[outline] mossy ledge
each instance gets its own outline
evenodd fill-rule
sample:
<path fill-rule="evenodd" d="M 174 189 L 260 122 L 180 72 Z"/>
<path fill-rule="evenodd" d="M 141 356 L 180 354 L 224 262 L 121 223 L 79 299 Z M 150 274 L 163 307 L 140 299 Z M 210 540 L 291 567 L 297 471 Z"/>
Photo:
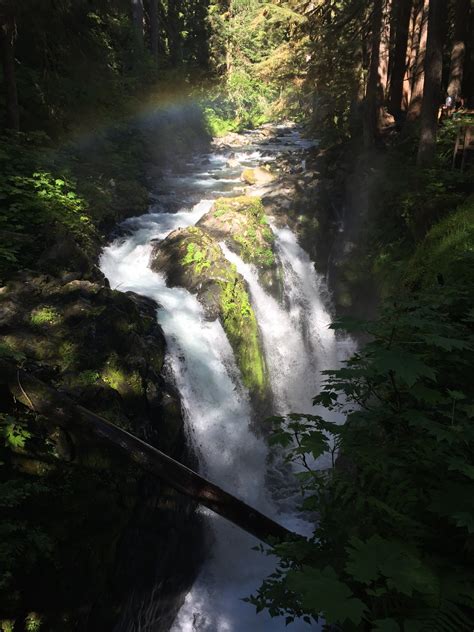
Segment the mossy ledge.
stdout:
<path fill-rule="evenodd" d="M 268 392 L 268 380 L 261 340 L 255 315 L 251 306 L 245 282 L 234 266 L 225 258 L 216 239 L 197 226 L 173 231 L 164 241 L 155 245 L 152 253 L 151 266 L 153 270 L 165 273 L 170 286 L 183 286 L 196 295 L 203 306 L 207 317 L 211 320 L 219 318 L 231 344 L 245 385 L 254 397 L 262 400 Z"/>

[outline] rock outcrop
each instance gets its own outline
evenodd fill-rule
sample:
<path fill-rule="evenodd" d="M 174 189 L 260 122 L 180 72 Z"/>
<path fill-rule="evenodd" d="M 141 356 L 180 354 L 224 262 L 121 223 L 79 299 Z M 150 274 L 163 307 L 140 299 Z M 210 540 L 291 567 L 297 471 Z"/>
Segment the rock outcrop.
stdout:
<path fill-rule="evenodd" d="M 263 398 L 267 390 L 267 375 L 261 341 L 257 323 L 249 298 L 245 282 L 242 277 L 224 256 L 216 238 L 200 227 L 190 227 L 172 232 L 164 241 L 155 244 L 151 258 L 151 269 L 165 274 L 169 285 L 184 287 L 195 294 L 203 306 L 207 317 L 211 320 L 220 319 L 233 348 L 237 363 L 241 371 L 243 382 L 256 398 Z"/>
<path fill-rule="evenodd" d="M 222 241 L 245 262 L 254 264 L 257 268 L 260 281 L 269 292 L 277 297 L 281 291 L 281 272 L 278 261 L 274 251 L 274 236 L 269 224 L 260 197 L 240 196 L 233 198 L 220 198 L 216 200 L 210 211 L 201 218 L 197 225 L 218 241 Z"/>
<path fill-rule="evenodd" d="M 49 539 L 47 556 L 28 568 L 28 581 L 21 583 L 7 605 L 13 614 L 18 607 L 15 595 L 20 593 L 25 603 L 38 599 L 48 617 L 47 625 L 53 627 L 58 603 L 68 603 L 69 613 L 77 618 L 79 628 L 89 625 L 97 629 L 115 629 L 116 613 L 122 611 L 123 618 L 145 608 L 148 598 L 154 613 L 161 612 L 164 621 L 171 622 L 203 554 L 198 520 L 194 515 L 194 503 L 126 464 L 112 452 L 99 446 L 84 433 L 52 429 L 39 417 L 26 412 L 0 390 L 0 424 L 13 423 L 31 439 L 12 445 L 6 466 L 11 480 L 31 480 L 32 489 L 49 490 L 48 512 L 42 499 L 30 493 L 26 514 L 21 505 L 14 509 L 25 525 Z M 193 458 L 186 446 L 179 395 L 162 375 L 166 341 L 156 320 L 156 304 L 149 299 L 109 289 L 98 271 L 89 269 L 84 261 L 84 275 L 66 272 L 60 277 L 49 274 L 23 272 L 0 290 L 0 353 L 21 363 L 28 371 L 73 398 L 77 402 L 193 467 Z M 155 588 L 166 583 L 166 590 Z M 61 574 L 55 561 L 60 560 Z"/>

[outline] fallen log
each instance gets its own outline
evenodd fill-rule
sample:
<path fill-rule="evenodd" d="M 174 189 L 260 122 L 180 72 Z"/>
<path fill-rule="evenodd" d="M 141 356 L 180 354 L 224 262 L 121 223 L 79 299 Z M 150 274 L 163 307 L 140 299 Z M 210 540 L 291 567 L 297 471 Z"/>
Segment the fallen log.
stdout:
<path fill-rule="evenodd" d="M 82 432 L 89 432 L 105 445 L 114 447 L 143 469 L 159 477 L 171 487 L 193 499 L 259 539 L 271 544 L 273 540 L 285 540 L 300 537 L 182 464 L 150 445 L 98 415 L 75 403 L 69 398 L 30 374 L 8 362 L 0 359 L 0 383 L 6 384 L 13 397 L 35 412 L 48 418 L 52 424 L 68 429 L 72 426 Z"/>

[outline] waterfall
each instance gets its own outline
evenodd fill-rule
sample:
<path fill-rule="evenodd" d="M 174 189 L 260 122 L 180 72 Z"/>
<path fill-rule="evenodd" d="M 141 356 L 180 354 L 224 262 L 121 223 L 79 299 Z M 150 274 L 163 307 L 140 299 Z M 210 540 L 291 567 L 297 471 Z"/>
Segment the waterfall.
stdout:
<path fill-rule="evenodd" d="M 153 239 L 162 239 L 174 229 L 195 224 L 211 207 L 213 195 L 238 194 L 241 184 L 238 177 L 243 165 L 254 165 L 269 158 L 257 147 L 251 146 L 235 155 L 236 166 L 228 167 L 226 154 L 210 156 L 204 171 L 191 176 L 175 177 L 174 188 L 182 197 L 174 201 L 180 208 L 177 213 L 158 212 L 164 205 L 164 195 L 148 215 L 128 220 L 124 225 L 125 236 L 119 237 L 104 250 L 100 264 L 112 287 L 124 291 L 130 290 L 155 299 L 159 305 L 157 315 L 168 344 L 168 364 L 182 398 L 189 438 L 197 452 L 202 473 L 224 488 L 296 531 L 304 533 L 311 527 L 295 513 L 294 486 L 285 487 L 282 472 L 269 471 L 267 443 L 252 432 L 252 410 L 248 395 L 242 384 L 229 342 L 219 321 L 207 322 L 198 300 L 184 288 L 167 288 L 164 276 L 150 271 L 149 262 Z M 311 398 L 317 392 L 319 371 L 333 366 L 347 350 L 328 327 L 330 315 L 324 305 L 323 286 L 311 262 L 289 229 L 272 227 L 276 237 L 277 253 L 284 271 L 284 300 L 281 305 L 260 286 L 256 271 L 222 245 L 223 252 L 247 281 L 262 336 L 277 412 L 311 412 Z M 275 560 L 252 550 L 257 541 L 215 514 L 202 509 L 212 536 L 211 554 L 184 603 L 172 628 L 172 632 L 277 632 L 287 629 L 283 620 L 270 618 L 266 613 L 255 614 L 255 608 L 241 600 L 253 592 L 274 568 Z M 298 138 L 292 129 L 280 142 L 281 148 L 298 146 Z M 319 629 L 297 621 L 292 627 L 295 632 Z"/>

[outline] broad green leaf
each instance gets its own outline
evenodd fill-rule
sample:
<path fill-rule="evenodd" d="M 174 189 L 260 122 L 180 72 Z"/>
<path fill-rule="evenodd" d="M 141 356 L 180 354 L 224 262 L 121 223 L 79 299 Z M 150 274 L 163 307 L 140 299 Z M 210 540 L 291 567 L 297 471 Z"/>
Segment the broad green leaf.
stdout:
<path fill-rule="evenodd" d="M 435 370 L 424 363 L 418 356 L 400 349 L 389 349 L 377 348 L 372 357 L 373 366 L 378 371 L 382 373 L 387 373 L 391 371 L 409 387 L 413 386 L 419 378 L 424 377 L 434 380 L 436 376 Z"/>
<path fill-rule="evenodd" d="M 346 565 L 346 571 L 358 581 L 368 584 L 382 576 L 386 579 L 389 588 L 406 595 L 411 596 L 415 590 L 422 592 L 431 593 L 435 592 L 437 588 L 437 582 L 436 578 L 427 566 L 415 555 L 411 549 L 401 542 L 393 540 L 385 540 L 376 534 L 364 542 L 355 538 L 350 539 L 351 546 L 346 549 L 349 556 L 349 560 Z"/>
<path fill-rule="evenodd" d="M 310 567 L 305 567 L 300 571 L 290 571 L 287 577 L 288 587 L 299 595 L 303 610 L 317 614 L 322 613 L 328 623 L 344 622 L 348 620 L 355 624 L 359 623 L 366 608 L 365 604 L 360 600 L 354 597 L 349 587 L 338 578 L 334 569 L 328 566 L 322 570 Z"/>

